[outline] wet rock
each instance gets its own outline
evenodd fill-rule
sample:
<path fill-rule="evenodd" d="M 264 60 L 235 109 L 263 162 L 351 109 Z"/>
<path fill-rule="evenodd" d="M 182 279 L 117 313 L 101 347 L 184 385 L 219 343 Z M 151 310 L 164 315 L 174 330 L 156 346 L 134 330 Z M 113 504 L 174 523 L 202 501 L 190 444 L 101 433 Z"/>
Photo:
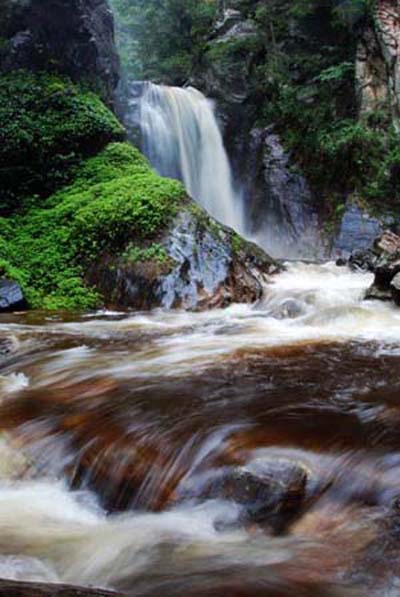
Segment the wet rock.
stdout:
<path fill-rule="evenodd" d="M 284 150 L 280 138 L 275 132 L 273 126 L 263 129 L 252 129 L 251 134 L 251 149 L 245 176 L 247 183 L 246 193 L 249 198 L 250 225 L 252 233 L 263 247 L 273 255 L 288 258 L 317 258 L 323 253 L 322 241 L 319 231 L 318 215 L 308 184 L 299 170 L 295 169 L 288 153 Z"/>
<path fill-rule="evenodd" d="M 223 475 L 221 479 L 215 480 L 209 489 L 208 497 L 217 497 L 233 501 L 243 507 L 242 517 L 244 521 L 261 524 L 276 533 L 281 533 L 300 512 L 306 495 L 307 475 L 305 468 L 293 461 L 279 458 L 275 460 L 257 460 L 244 467 L 238 467 L 230 470 Z"/>
<path fill-rule="evenodd" d="M 69 76 L 75 81 L 84 80 L 97 90 L 101 89 L 106 100 L 112 104 L 114 91 L 119 79 L 119 60 L 114 42 L 114 26 L 112 13 L 106 0 L 30 0 L 0 0 L 1 26 L 0 34 L 3 43 L 0 55 L 0 69 L 4 71 L 23 69 L 38 71 L 56 71 Z"/>
<path fill-rule="evenodd" d="M 349 201 L 346 206 L 342 219 L 339 232 L 334 242 L 333 254 L 346 258 L 355 251 L 359 253 L 368 249 L 372 244 L 376 237 L 380 235 L 383 231 L 383 223 L 377 219 L 372 217 L 364 210 L 353 202 Z"/>
<path fill-rule="evenodd" d="M 391 295 L 395 303 L 399 306 L 400 306 L 400 273 L 399 273 L 395 275 L 390 284 L 391 290 Z"/>
<path fill-rule="evenodd" d="M 377 261 L 377 256 L 372 250 L 368 249 L 366 250 L 356 250 L 352 253 L 348 259 L 340 258 L 337 262 L 337 264 L 348 265 L 354 271 L 373 272 Z"/>
<path fill-rule="evenodd" d="M 51 584 L 35 582 L 25 582 L 2 579 L 0 582 L 0 596 L 9 597 L 94 597 L 118 597 L 121 593 L 92 588 L 88 588 L 58 584 Z"/>
<path fill-rule="evenodd" d="M 7 336 L 0 339 L 0 359 L 7 357 L 17 351 L 19 347 L 19 343 L 17 339 L 13 336 Z"/>
<path fill-rule="evenodd" d="M 389 230 L 375 241 L 370 253 L 373 255 L 370 270 L 374 272 L 375 276 L 374 283 L 367 292 L 366 299 L 390 300 L 394 299 L 397 303 L 399 278 L 396 276 L 400 273 L 400 237 Z M 392 284 L 396 277 L 398 279 Z"/>
<path fill-rule="evenodd" d="M 229 229 L 218 224 L 197 206 L 189 204 L 170 225 L 166 233 L 158 241 L 164 253 L 161 259 L 146 259 L 130 262 L 120 258 L 106 257 L 89 272 L 89 281 L 97 286 L 104 296 L 106 305 L 112 307 L 134 308 L 144 310 L 156 307 L 202 310 L 213 308 L 225 307 L 233 303 L 251 303 L 260 299 L 263 293 L 263 285 L 265 277 L 279 270 L 280 266 L 256 246 L 243 240 Z"/>
<path fill-rule="evenodd" d="M 0 279 L 0 312 L 9 312 L 21 310 L 26 309 L 27 305 L 21 289 L 19 285 L 15 282 L 10 280 L 4 279 Z M 0 346 L 0 352 L 1 350 L 1 344 Z"/>

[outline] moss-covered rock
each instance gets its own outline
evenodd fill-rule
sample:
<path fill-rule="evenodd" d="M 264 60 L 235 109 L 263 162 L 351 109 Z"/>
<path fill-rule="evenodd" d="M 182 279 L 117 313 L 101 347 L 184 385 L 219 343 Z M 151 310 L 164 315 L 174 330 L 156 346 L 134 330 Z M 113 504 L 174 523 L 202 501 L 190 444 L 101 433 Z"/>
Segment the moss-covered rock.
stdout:
<path fill-rule="evenodd" d="M 115 254 L 123 250 L 132 238 L 138 243 L 154 236 L 176 212 L 185 193 L 183 188 L 178 182 L 160 178 L 152 171 L 146 161 L 137 150 L 127 144 L 110 144 L 102 153 L 83 164 L 78 171 L 75 182 L 49 198 L 45 208 L 31 208 L 24 214 L 0 220 L 0 266 L 5 274 L 19 281 L 31 306 L 49 308 L 89 308 L 101 303 L 100 296 L 83 282 L 85 271 L 104 252 Z"/>
<path fill-rule="evenodd" d="M 189 200 L 181 183 L 158 176 L 137 149 L 125 143 L 115 143 L 108 146 L 99 154 L 80 166 L 74 182 L 49 198 L 45 207 L 35 207 L 22 214 L 0 220 L 0 275 L 6 275 L 20 283 L 31 307 L 53 309 L 87 309 L 106 304 L 115 307 L 150 308 L 155 306 L 197 308 L 226 305 L 235 301 L 251 302 L 259 298 L 262 292 L 261 276 L 277 266 L 258 248 L 241 240 L 230 230 L 219 225 Z"/>
<path fill-rule="evenodd" d="M 24 71 L 16 71 L 0 77 L 0 195 L 0 214 L 7 214 L 26 205 L 34 196 L 45 197 L 70 181 L 76 167 L 83 158 L 97 153 L 110 142 L 123 139 L 124 129 L 117 120 L 96 95 L 73 84 L 69 80 L 46 74 L 35 75 Z"/>

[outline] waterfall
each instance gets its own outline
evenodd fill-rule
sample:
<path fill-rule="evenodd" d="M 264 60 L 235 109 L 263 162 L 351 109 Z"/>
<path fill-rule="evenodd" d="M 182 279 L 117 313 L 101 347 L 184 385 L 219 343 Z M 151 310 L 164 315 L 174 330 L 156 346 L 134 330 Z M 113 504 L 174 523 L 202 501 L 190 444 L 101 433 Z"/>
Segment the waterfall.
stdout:
<path fill-rule="evenodd" d="M 182 180 L 190 196 L 207 210 L 216 219 L 240 232 L 244 230 L 241 195 L 234 188 L 232 173 L 215 114 L 213 103 L 197 90 L 191 87 L 185 88 L 162 86 L 146 82 L 140 104 L 140 120 L 142 136 L 142 150 L 160 175 Z"/>

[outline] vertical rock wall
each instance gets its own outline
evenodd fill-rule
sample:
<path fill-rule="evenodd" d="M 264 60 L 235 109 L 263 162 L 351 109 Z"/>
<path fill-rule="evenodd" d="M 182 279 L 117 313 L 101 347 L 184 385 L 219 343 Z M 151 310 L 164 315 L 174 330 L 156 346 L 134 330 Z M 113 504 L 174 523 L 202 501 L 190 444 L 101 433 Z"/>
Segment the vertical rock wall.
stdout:
<path fill-rule="evenodd" d="M 0 70 L 4 72 L 21 68 L 32 70 L 54 71 L 69 76 L 75 81 L 84 80 L 95 90 L 99 92 L 110 105 L 113 101 L 114 90 L 119 80 L 119 61 L 114 42 L 114 25 L 113 16 L 106 0 L 0 0 Z"/>

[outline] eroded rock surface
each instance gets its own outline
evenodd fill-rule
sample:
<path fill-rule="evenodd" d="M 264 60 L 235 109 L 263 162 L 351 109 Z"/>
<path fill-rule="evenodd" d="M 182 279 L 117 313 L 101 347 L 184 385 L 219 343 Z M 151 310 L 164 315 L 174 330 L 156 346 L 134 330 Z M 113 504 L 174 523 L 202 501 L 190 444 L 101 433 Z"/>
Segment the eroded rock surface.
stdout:
<path fill-rule="evenodd" d="M 89 273 L 89 279 L 102 293 L 108 306 L 141 309 L 145 310 L 158 307 L 202 310 L 212 308 L 225 307 L 233 303 L 253 303 L 262 297 L 265 277 L 278 271 L 281 267 L 258 247 L 241 239 L 233 231 L 218 224 L 213 220 L 199 207 L 189 204 L 174 220 L 158 242 L 162 252 L 161 258 L 131 261 L 120 258 L 106 257 Z"/>

